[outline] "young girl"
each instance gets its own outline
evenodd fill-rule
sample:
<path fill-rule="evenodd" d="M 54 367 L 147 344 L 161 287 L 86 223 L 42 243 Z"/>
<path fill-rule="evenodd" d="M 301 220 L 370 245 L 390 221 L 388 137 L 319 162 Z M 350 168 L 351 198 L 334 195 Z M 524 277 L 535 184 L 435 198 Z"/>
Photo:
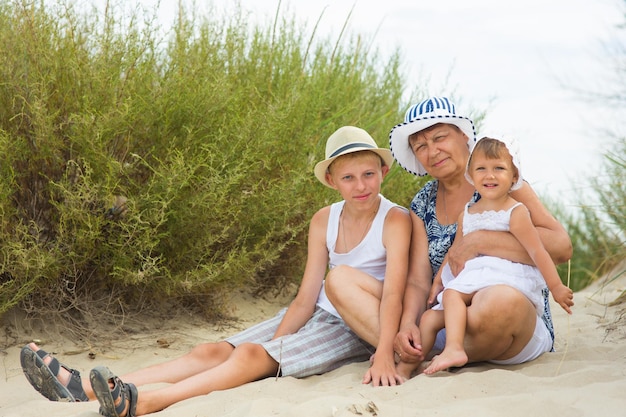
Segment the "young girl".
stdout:
<path fill-rule="evenodd" d="M 505 285 L 512 286 L 526 295 L 536 308 L 538 321 L 542 313 L 543 305 L 541 289 L 547 285 L 557 303 L 570 315 L 573 304 L 573 292 L 562 283 L 552 260 L 540 241 L 538 232 L 532 223 L 529 212 L 523 204 L 514 200 L 508 193 L 522 186 L 518 152 L 513 146 L 491 138 L 483 138 L 476 144 L 468 162 L 466 177 L 475 187 L 481 198 L 473 205 L 468 204 L 458 220 L 459 230 L 466 234 L 479 229 L 487 230 L 508 231 L 516 237 L 527 251 L 536 266 L 526 265 L 491 256 L 480 256 L 467 262 L 463 270 L 457 277 L 453 276 L 446 260 L 434 280 L 428 301 L 431 306 L 437 298 L 438 305 L 425 312 L 420 322 L 422 345 L 425 354 L 431 350 L 436 340 L 437 333 L 445 326 L 446 332 L 445 349 L 435 357 L 423 373 L 430 374 L 452 367 L 458 367 L 467 364 L 468 358 L 463 346 L 467 315 L 466 310 L 477 290 L 494 285 Z M 420 365 L 400 362 L 398 368 L 400 374 L 407 378 Z M 522 352 L 531 360 L 545 350 L 541 346 L 534 349 L 531 343 L 527 352 Z M 536 331 L 545 331 L 544 326 L 537 326 Z M 506 364 L 506 360 L 491 362 Z"/>
<path fill-rule="evenodd" d="M 77 371 L 63 365 L 33 344 L 22 348 L 21 361 L 25 375 L 36 390 L 52 401 L 87 401 L 98 398 L 101 415 L 118 417 L 143 415 L 155 412 L 188 398 L 234 387 L 263 378 L 277 375 L 299 377 L 323 373 L 350 362 L 366 360 L 375 351 L 375 363 L 371 366 L 375 375 L 374 385 L 394 385 L 401 380 L 394 367 L 393 340 L 398 329 L 407 272 L 411 229 L 411 220 L 407 210 L 391 202 L 380 194 L 381 184 L 394 160 L 389 150 L 378 148 L 368 132 L 356 127 L 344 126 L 329 137 L 326 146 L 326 158 L 315 166 L 315 176 L 325 185 L 338 191 L 343 200 L 319 210 L 311 219 L 308 240 L 308 257 L 299 291 L 292 303 L 275 317 L 220 342 L 201 344 L 187 354 L 175 360 L 136 371 L 119 378 L 105 367 L 95 367 L 90 374 L 90 381 L 82 381 Z M 375 280 L 385 296 L 378 306 L 380 317 L 380 333 L 373 339 L 362 339 L 344 323 L 325 293 L 325 277 L 345 273 L 363 280 Z M 158 389 L 138 391 L 136 386 L 166 381 L 169 385 Z"/>

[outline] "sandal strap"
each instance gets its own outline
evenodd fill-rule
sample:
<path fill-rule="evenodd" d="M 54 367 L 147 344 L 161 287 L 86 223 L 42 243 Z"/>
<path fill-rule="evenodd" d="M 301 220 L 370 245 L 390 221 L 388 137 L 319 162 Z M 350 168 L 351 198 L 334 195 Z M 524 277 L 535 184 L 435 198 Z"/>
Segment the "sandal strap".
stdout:
<path fill-rule="evenodd" d="M 83 387 L 81 378 L 79 370 L 72 369 L 62 364 L 61 365 L 63 368 L 70 372 L 70 378 L 68 383 L 66 387 L 71 392 L 74 397 L 76 401 L 84 402 L 89 401 L 89 399 Z"/>
<path fill-rule="evenodd" d="M 127 406 L 126 400 L 127 400 L 126 390 L 124 388 L 124 384 L 117 376 L 113 378 L 114 384 L 114 388 L 110 391 L 115 403 L 120 399 L 119 403 L 115 407 L 116 414 L 121 416 Z"/>
<path fill-rule="evenodd" d="M 110 394 L 116 403 L 120 399 L 119 403 L 115 407 L 115 411 L 117 415 L 121 416 L 126 409 L 126 417 L 136 417 L 137 396 L 137 392 L 136 388 L 132 383 L 123 383 L 119 377 L 116 376 L 113 378 L 114 386 Z"/>
<path fill-rule="evenodd" d="M 49 364 L 47 364 L 48 367 L 54 376 L 57 377 L 60 369 L 60 362 L 54 357 L 50 355 L 45 351 L 40 349 L 36 352 L 39 357 L 43 360 L 45 357 L 50 356 L 51 360 Z"/>
<path fill-rule="evenodd" d="M 42 360 L 47 356 L 51 356 L 51 361 L 47 365 L 54 376 L 58 379 L 60 367 L 62 367 L 70 372 L 70 378 L 66 387 L 76 401 L 90 401 L 83 388 L 81 380 L 80 372 L 61 363 L 55 358 L 42 349 L 40 349 L 35 352 Z"/>

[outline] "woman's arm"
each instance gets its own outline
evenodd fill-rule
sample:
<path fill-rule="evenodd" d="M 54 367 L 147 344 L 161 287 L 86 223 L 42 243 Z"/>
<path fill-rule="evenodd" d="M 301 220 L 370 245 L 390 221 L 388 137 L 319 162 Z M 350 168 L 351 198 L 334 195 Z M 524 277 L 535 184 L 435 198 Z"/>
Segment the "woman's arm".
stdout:
<path fill-rule="evenodd" d="M 402 354 L 402 359 L 406 361 L 420 361 L 424 360 L 421 348 L 421 338 L 419 333 L 418 324 L 422 314 L 427 308 L 427 301 L 432 281 L 432 272 L 428 252 L 428 239 L 423 221 L 411 211 L 412 231 L 408 272 L 406 289 L 404 294 L 402 315 L 400 323 L 400 329 L 395 339 L 394 346 L 395 351 Z"/>
<path fill-rule="evenodd" d="M 555 264 L 563 263 L 569 260 L 573 253 L 573 247 L 569 236 L 566 230 L 561 224 L 546 208 L 542 203 L 532 188 L 528 183 L 524 182 L 523 187 L 510 194 L 514 199 L 524 204 L 530 213 L 532 222 L 538 231 L 543 245 L 550 255 Z"/>
<path fill-rule="evenodd" d="M 467 260 L 472 259 L 479 255 L 486 255 L 498 257 L 525 264 L 534 264 L 531 258 L 518 240 L 509 232 L 481 231 L 470 233 L 457 240 L 448 252 L 450 266 L 455 277 L 462 270 Z M 522 188 L 510 194 L 514 199 L 524 204 L 529 210 L 532 222 L 536 227 L 543 245 L 555 263 L 563 263 L 572 257 L 572 245 L 569 236 L 564 228 L 543 205 L 536 194 L 528 184 L 524 183 Z"/>

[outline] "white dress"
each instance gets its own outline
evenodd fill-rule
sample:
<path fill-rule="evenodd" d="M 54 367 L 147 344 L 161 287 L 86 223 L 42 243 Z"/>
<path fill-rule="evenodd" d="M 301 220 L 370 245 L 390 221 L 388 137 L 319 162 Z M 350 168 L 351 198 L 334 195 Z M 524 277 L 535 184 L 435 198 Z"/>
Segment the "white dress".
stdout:
<path fill-rule="evenodd" d="M 486 287 L 501 284 L 508 285 L 519 290 L 533 303 L 539 316 L 543 315 L 543 300 L 542 289 L 546 287 L 545 281 L 538 269 L 534 266 L 527 265 L 492 256 L 480 256 L 466 262 L 465 267 L 457 277 L 453 276 L 447 262 L 442 272 L 442 282 L 445 289 L 453 289 L 466 294 L 472 293 Z M 517 203 L 508 210 L 494 211 L 488 211 L 473 214 L 468 211 L 469 205 L 466 205 L 463 218 L 463 231 L 464 235 L 476 230 L 509 231 L 511 211 L 522 203 Z M 433 309 L 443 309 L 442 297 L 443 291 L 436 297 L 439 303 Z"/>

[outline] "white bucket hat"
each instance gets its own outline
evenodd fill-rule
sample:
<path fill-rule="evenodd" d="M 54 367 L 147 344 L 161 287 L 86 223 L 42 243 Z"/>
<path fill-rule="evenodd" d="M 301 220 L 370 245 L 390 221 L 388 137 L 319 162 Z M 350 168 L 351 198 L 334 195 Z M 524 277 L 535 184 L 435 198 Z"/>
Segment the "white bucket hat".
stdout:
<path fill-rule="evenodd" d="M 476 140 L 474 125 L 471 119 L 456 114 L 455 107 L 453 103 L 447 98 L 443 97 L 432 97 L 410 107 L 405 114 L 404 122 L 395 126 L 390 132 L 390 148 L 393 156 L 400 166 L 412 174 L 420 176 L 424 176 L 428 174 L 425 169 L 415 156 L 409 144 L 408 138 L 411 135 L 439 123 L 451 124 L 457 126 L 468 137 L 468 145 L 471 150 Z"/>
<path fill-rule="evenodd" d="M 516 182 L 511 187 L 510 191 L 515 191 L 522 187 L 523 183 L 523 179 L 521 166 L 520 151 L 518 141 L 508 136 L 498 135 L 492 135 L 488 136 L 485 136 L 478 140 L 472 151 L 475 150 L 479 142 L 485 139 L 492 139 L 503 143 L 511 156 L 513 165 L 518 169 L 518 177 Z M 465 177 L 470 184 L 475 185 L 468 172 L 470 160 L 473 158 L 469 157 L 465 173 Z"/>
<path fill-rule="evenodd" d="M 352 126 L 344 126 L 335 131 L 328 139 L 326 143 L 325 154 L 326 159 L 317 163 L 314 169 L 314 174 L 321 183 L 332 188 L 326 179 L 326 174 L 331 163 L 339 156 L 360 151 L 372 151 L 380 156 L 386 166 L 391 167 L 394 161 L 394 159 L 389 149 L 379 148 L 373 138 L 364 130 L 360 128 Z"/>

